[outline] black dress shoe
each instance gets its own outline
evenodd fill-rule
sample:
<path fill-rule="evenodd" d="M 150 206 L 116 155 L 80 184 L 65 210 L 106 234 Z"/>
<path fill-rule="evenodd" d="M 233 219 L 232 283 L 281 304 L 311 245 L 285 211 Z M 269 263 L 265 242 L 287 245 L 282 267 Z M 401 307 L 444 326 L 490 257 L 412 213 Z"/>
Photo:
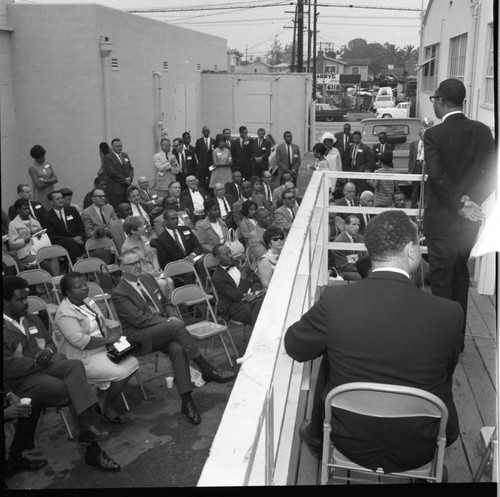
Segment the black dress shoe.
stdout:
<path fill-rule="evenodd" d="M 302 441 L 308 448 L 311 453 L 315 458 L 320 459 L 322 458 L 322 446 L 323 444 L 321 439 L 315 437 L 310 434 L 311 426 L 311 421 L 306 419 L 301 424 L 299 430 L 299 434 Z"/>
<path fill-rule="evenodd" d="M 121 469 L 120 465 L 118 464 L 108 456 L 106 452 L 101 449 L 98 445 L 88 446 L 85 456 L 85 462 L 90 465 L 96 467 L 105 471 L 114 472 L 120 471 Z"/>
<path fill-rule="evenodd" d="M 182 402 L 181 411 L 186 417 L 189 423 L 194 424 L 192 425 L 197 425 L 201 423 L 201 418 L 192 400 L 186 402 Z"/>
<path fill-rule="evenodd" d="M 236 375 L 236 373 L 228 371 L 221 370 L 214 368 L 209 372 L 202 374 L 202 379 L 206 382 L 210 382 L 225 383 L 233 379 Z"/>
<path fill-rule="evenodd" d="M 104 439 L 109 433 L 105 431 L 99 431 L 95 425 L 91 425 L 89 429 L 82 431 L 79 436 L 78 441 L 81 443 L 89 443 L 98 441 Z"/>
<path fill-rule="evenodd" d="M 95 408 L 96 412 L 101 420 L 107 423 L 118 424 L 123 424 L 124 420 L 121 416 L 117 416 L 113 418 L 110 417 L 99 404 L 96 404 Z"/>
<path fill-rule="evenodd" d="M 6 465 L 5 472 L 5 476 L 8 477 L 12 476 L 17 473 L 24 471 L 35 471 L 40 469 L 48 465 L 48 461 L 43 459 L 28 459 L 24 457 L 19 458 L 21 459 L 13 460 L 8 460 Z"/>

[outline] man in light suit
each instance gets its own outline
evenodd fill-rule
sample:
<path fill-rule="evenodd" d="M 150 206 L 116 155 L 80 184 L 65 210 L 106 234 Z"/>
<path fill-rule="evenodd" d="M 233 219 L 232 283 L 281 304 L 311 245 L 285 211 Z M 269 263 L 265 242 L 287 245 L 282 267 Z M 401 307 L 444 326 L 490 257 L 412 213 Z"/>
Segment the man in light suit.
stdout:
<path fill-rule="evenodd" d="M 266 138 L 266 130 L 263 128 L 259 128 L 257 131 L 257 139 L 254 140 L 254 144 L 252 156 L 253 163 L 253 167 L 252 174 L 255 176 L 260 176 L 269 169 L 269 159 L 272 149 L 270 142 Z"/>
<path fill-rule="evenodd" d="M 463 83 L 456 79 L 448 79 L 440 83 L 432 99 L 436 117 L 442 119 L 442 123 L 427 129 L 424 135 L 424 148 L 425 164 L 428 180 L 425 189 L 424 233 L 427 243 L 430 268 L 431 286 L 433 294 L 460 302 L 466 315 L 469 283 L 469 275 L 467 261 L 477 235 L 483 214 L 480 206 L 494 190 L 497 183 L 497 164 L 494 139 L 490 129 L 482 123 L 468 119 L 462 112 L 462 108 L 466 93 Z"/>
<path fill-rule="evenodd" d="M 189 423 L 197 425 L 202 421 L 191 396 L 193 388 L 190 374 L 189 361 L 193 360 L 201 370 L 202 377 L 205 382 L 214 381 L 222 384 L 234 378 L 234 373 L 220 370 L 211 365 L 201 354 L 195 341 L 176 314 L 174 309 L 160 289 L 154 277 L 147 273 L 143 273 L 139 256 L 134 251 L 125 251 L 119 258 L 123 276 L 112 293 L 112 300 L 123 328 L 123 332 L 128 339 L 139 346 L 137 355 L 142 356 L 159 350 L 170 356 L 174 370 L 175 382 L 182 400 L 181 411 L 186 417 Z"/>
<path fill-rule="evenodd" d="M 30 215 L 36 219 L 41 223 L 43 215 L 47 212 L 44 206 L 39 202 L 32 200 L 32 191 L 30 186 L 26 184 L 19 184 L 17 187 L 17 193 L 19 198 L 29 201 Z M 18 215 L 17 210 L 12 204 L 8 211 L 9 218 L 11 221 Z"/>
<path fill-rule="evenodd" d="M 112 150 L 104 157 L 103 168 L 106 175 L 106 181 L 107 187 L 106 191 L 109 204 L 116 208 L 118 204 L 127 201 L 126 193 L 127 187 L 132 184 L 134 174 L 134 170 L 130 161 L 128 154 L 122 152 L 122 143 L 120 139 L 114 138 L 111 143 Z"/>
<path fill-rule="evenodd" d="M 142 205 L 144 205 L 149 214 L 152 219 L 157 216 L 163 212 L 162 203 L 163 199 L 158 193 L 154 193 L 150 191 L 149 179 L 145 176 L 141 176 L 138 180 L 139 193 Z"/>
<path fill-rule="evenodd" d="M 278 172 L 278 176 L 280 179 L 284 172 L 288 171 L 292 171 L 294 183 L 296 186 L 297 174 L 301 161 L 300 148 L 292 142 L 293 137 L 291 131 L 285 131 L 284 136 L 284 143 L 279 144 L 276 149 L 276 163 Z"/>
<path fill-rule="evenodd" d="M 198 159 L 197 178 L 201 187 L 205 189 L 209 187 L 211 172 L 208 170 L 213 163 L 213 158 L 212 153 L 215 147 L 215 140 L 209 136 L 210 134 L 210 128 L 207 126 L 203 126 L 202 131 L 202 136 L 196 141 L 195 148 L 195 152 Z"/>
<path fill-rule="evenodd" d="M 339 151 L 341 158 L 342 166 L 342 170 L 344 171 L 348 170 L 349 164 L 349 155 L 350 149 L 352 142 L 351 125 L 347 123 L 343 127 L 343 132 L 338 132 L 334 134 L 336 140 L 334 145 Z"/>
<path fill-rule="evenodd" d="M 232 164 L 233 171 L 240 171 L 244 179 L 249 180 L 252 175 L 253 140 L 248 137 L 248 130 L 246 126 L 240 126 L 239 131 L 240 137 L 231 141 L 231 154 L 233 161 L 233 166 Z"/>
<path fill-rule="evenodd" d="M 295 218 L 298 210 L 298 206 L 296 204 L 296 197 L 294 191 L 284 191 L 282 195 L 283 205 L 274 211 L 274 220 L 273 224 L 280 227 L 288 234 Z"/>
<path fill-rule="evenodd" d="M 321 453 L 324 400 L 328 392 L 338 386 L 352 382 L 372 382 L 417 387 L 438 396 L 445 404 L 449 414 L 446 432 L 447 446 L 455 441 L 459 433 L 459 423 L 452 392 L 453 374 L 460 354 L 464 313 L 458 304 L 419 290 L 411 282 L 409 275 L 418 268 L 421 258 L 417 230 L 406 214 L 400 211 L 389 210 L 378 215 L 369 222 L 365 234 L 365 242 L 373 268 L 369 277 L 354 284 L 326 287 L 317 303 L 286 331 L 284 342 L 286 351 L 293 359 L 302 362 L 323 356 L 315 392 L 311 420 L 305 420 L 300 429 L 300 436 L 317 458 Z M 337 449 L 355 463 L 374 470 L 380 467 L 386 472 L 404 471 L 422 466 L 432 459 L 436 448 L 437 422 L 422 418 L 375 418 L 337 409 L 332 409 L 332 441 Z"/>
<path fill-rule="evenodd" d="M 256 229 L 252 231 L 248 240 L 247 245 L 252 256 L 258 261 L 267 251 L 267 247 L 263 240 L 263 235 L 265 231 L 272 223 L 272 219 L 270 211 L 263 206 L 257 208 L 255 216 L 257 223 Z"/>
<path fill-rule="evenodd" d="M 94 189 L 91 193 L 92 205 L 84 210 L 82 213 L 82 220 L 85 230 L 85 234 L 87 238 L 101 238 L 105 236 L 111 238 L 110 222 L 117 219 L 114 208 L 110 205 L 106 203 L 106 195 L 104 191 L 99 189 Z"/>
<path fill-rule="evenodd" d="M 359 205 L 362 207 L 373 207 L 374 203 L 374 193 L 368 190 L 364 190 L 361 194 L 359 198 Z M 360 226 L 359 232 L 362 236 L 369 221 L 375 215 L 371 214 L 364 213 L 358 215 L 360 222 Z M 404 199 L 404 193 L 403 196 Z"/>
<path fill-rule="evenodd" d="M 212 252 L 218 263 L 212 276 L 212 281 L 218 296 L 218 309 L 222 316 L 228 319 L 233 319 L 253 326 L 258 316 L 263 300 L 262 294 L 256 296 L 255 293 L 247 293 L 249 290 L 256 289 L 249 277 L 250 268 L 248 263 L 238 268 L 235 263 L 231 250 L 226 244 L 216 244 L 213 249 Z"/>

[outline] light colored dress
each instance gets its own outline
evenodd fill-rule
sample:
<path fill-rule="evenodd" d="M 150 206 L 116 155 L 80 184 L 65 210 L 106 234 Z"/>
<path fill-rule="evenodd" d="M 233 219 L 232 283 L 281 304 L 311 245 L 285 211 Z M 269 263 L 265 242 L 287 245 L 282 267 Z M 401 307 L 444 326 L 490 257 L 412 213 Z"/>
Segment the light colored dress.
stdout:
<path fill-rule="evenodd" d="M 216 183 L 220 183 L 224 184 L 232 181 L 232 170 L 231 166 L 232 162 L 232 158 L 229 149 L 225 148 L 221 149 L 219 148 L 215 148 L 212 153 L 213 157 L 213 164 L 216 166 L 214 170 L 211 171 L 211 175 L 210 179 L 209 188 L 213 188 Z"/>
<path fill-rule="evenodd" d="M 374 188 L 374 207 L 392 207 L 393 203 L 392 197 L 393 193 L 399 191 L 396 181 L 388 180 L 372 180 L 371 184 Z M 384 166 L 373 173 L 376 174 L 396 173 L 395 169 L 391 167 Z"/>
<path fill-rule="evenodd" d="M 106 355 L 108 349 L 105 345 L 92 349 L 84 349 L 92 337 L 103 337 L 108 335 L 110 326 L 118 323 L 105 319 L 96 303 L 90 299 L 85 299 L 85 305 L 77 306 L 71 303 L 68 298 L 64 298 L 59 307 L 55 317 L 54 326 L 54 339 L 59 351 L 69 359 L 81 360 L 84 365 L 88 381 L 103 390 L 108 389 L 112 382 L 125 379 L 138 370 L 139 364 L 136 358 L 130 355 L 118 363 L 112 362 Z"/>
<path fill-rule="evenodd" d="M 279 254 L 275 253 L 272 249 L 268 249 L 268 251 L 260 258 L 257 269 L 257 274 L 260 278 L 263 275 L 271 276 L 268 281 L 270 281 L 275 268 L 278 262 Z M 262 278 L 261 280 L 264 288 L 267 288 L 268 284 L 264 284 L 267 282 L 262 282 Z"/>
<path fill-rule="evenodd" d="M 32 165 L 29 166 L 29 172 L 33 185 L 32 190 L 33 196 L 33 200 L 39 201 L 48 211 L 51 207 L 51 204 L 47 197 L 50 192 L 54 191 L 54 184 L 47 184 L 40 181 L 40 177 L 46 180 L 58 180 L 53 168 L 49 163 L 45 162 L 42 164 L 37 163 L 35 160 Z"/>

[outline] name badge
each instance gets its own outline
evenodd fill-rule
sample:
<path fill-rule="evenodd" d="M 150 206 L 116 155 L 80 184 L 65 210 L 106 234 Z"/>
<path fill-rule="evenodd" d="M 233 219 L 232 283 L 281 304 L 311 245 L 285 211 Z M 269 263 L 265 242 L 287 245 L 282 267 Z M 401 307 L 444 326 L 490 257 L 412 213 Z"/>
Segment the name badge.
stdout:
<path fill-rule="evenodd" d="M 34 206 L 36 210 L 37 209 L 40 209 L 42 206 L 39 204 Z"/>
<path fill-rule="evenodd" d="M 93 306 L 97 305 L 96 304 L 94 300 L 89 300 L 88 303 L 88 305 Z"/>
<path fill-rule="evenodd" d="M 72 220 L 74 219 L 72 215 L 70 215 L 66 217 L 66 219 L 67 221 Z"/>
<path fill-rule="evenodd" d="M 357 153 L 362 153 L 362 150 L 359 150 L 358 148 Z"/>
<path fill-rule="evenodd" d="M 36 334 L 38 333 L 38 329 L 35 327 L 29 327 L 28 330 L 29 333 L 32 334 Z"/>
<path fill-rule="evenodd" d="M 150 245 L 150 242 L 146 240 L 145 242 L 144 240 L 144 244 L 146 245 Z"/>
<path fill-rule="evenodd" d="M 192 158 L 193 157 L 189 156 L 188 155 L 187 160 L 192 160 Z"/>
<path fill-rule="evenodd" d="M 152 197 L 154 199 L 155 199 L 159 196 L 157 194 L 153 194 Z"/>
<path fill-rule="evenodd" d="M 268 149 L 266 147 L 262 147 L 262 151 L 264 151 Z"/>
<path fill-rule="evenodd" d="M 296 154 L 294 154 L 293 157 L 296 158 L 299 156 Z"/>
<path fill-rule="evenodd" d="M 221 156 L 222 155 L 221 152 L 216 152 L 217 157 L 218 156 Z"/>
<path fill-rule="evenodd" d="M 128 158 L 124 158 L 124 162 L 129 162 L 129 159 Z"/>
<path fill-rule="evenodd" d="M 50 168 L 50 164 L 46 164 L 44 167 L 45 169 Z"/>

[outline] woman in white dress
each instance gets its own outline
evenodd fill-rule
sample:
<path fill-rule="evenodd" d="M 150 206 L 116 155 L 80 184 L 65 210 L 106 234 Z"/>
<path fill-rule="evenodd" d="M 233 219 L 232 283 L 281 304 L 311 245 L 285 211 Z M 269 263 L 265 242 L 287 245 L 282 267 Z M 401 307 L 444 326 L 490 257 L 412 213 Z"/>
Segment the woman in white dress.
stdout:
<path fill-rule="evenodd" d="M 224 134 L 218 134 L 216 137 L 216 146 L 212 152 L 214 169 L 211 172 L 209 188 L 213 188 L 216 183 L 220 183 L 224 184 L 232 181 L 232 158 L 230 150 L 226 146 Z"/>

